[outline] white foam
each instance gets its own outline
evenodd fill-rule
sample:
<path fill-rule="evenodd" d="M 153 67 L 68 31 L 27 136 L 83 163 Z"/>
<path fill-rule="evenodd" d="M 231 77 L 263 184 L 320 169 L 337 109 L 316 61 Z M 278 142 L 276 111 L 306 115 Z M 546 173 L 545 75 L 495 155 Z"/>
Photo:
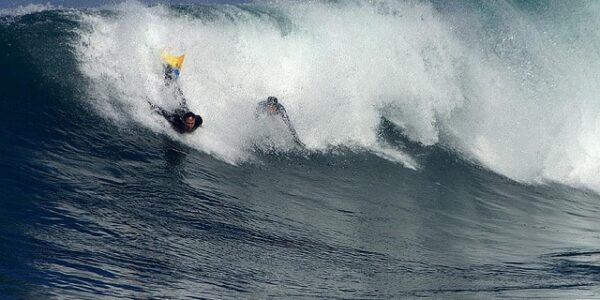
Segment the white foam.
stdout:
<path fill-rule="evenodd" d="M 425 145 L 439 144 L 450 147 L 496 172 L 523 182 L 555 181 L 600 190 L 600 108 L 598 104 L 600 57 L 596 46 L 600 40 L 599 33 L 584 28 L 598 28 L 598 3 L 581 1 L 574 9 L 558 3 L 544 14 L 529 14 L 509 2 L 483 3 L 494 15 L 484 15 L 477 9 L 438 10 L 425 2 L 405 3 L 386 1 L 330 3 L 322 2 L 271 2 L 252 4 L 252 9 L 270 13 L 252 13 L 234 6 L 224 6 L 210 11 L 215 17 L 202 19 L 161 6 L 147 7 L 137 2 L 129 1 L 114 7 L 117 16 L 85 15 L 78 48 L 81 69 L 92 82 L 91 98 L 98 110 L 117 120 L 134 117 L 138 122 L 152 129 L 168 132 L 164 122 L 150 112 L 146 98 L 167 108 L 175 103 L 162 86 L 159 52 L 164 48 L 187 55 L 180 83 L 191 109 L 202 114 L 205 126 L 192 135 L 179 138 L 190 145 L 232 163 L 248 160 L 256 148 L 292 151 L 294 143 L 274 125 L 262 123 L 253 116 L 255 104 L 269 96 L 277 96 L 285 106 L 301 139 L 311 151 L 323 151 L 338 146 L 369 150 L 385 158 L 416 169 L 419 165 L 409 155 L 382 145 L 377 129 L 382 115 L 401 127 L 409 138 Z M 557 25 L 552 10 L 564 17 Z"/>
<path fill-rule="evenodd" d="M 378 66 L 373 65 L 366 71 L 367 61 L 357 65 L 345 59 L 353 53 L 345 49 L 345 40 L 351 38 L 351 32 L 329 33 L 316 26 L 308 31 L 300 31 L 284 36 L 277 24 L 265 17 L 255 17 L 237 8 L 229 7 L 223 13 L 235 14 L 239 20 L 232 22 L 225 18 L 212 22 L 179 15 L 162 6 L 146 7 L 136 2 L 129 1 L 115 7 L 117 17 L 83 16 L 84 23 L 90 26 L 81 31 L 81 41 L 78 47 L 81 69 L 92 80 L 94 105 L 103 113 L 117 120 L 131 117 L 122 111 L 133 111 L 144 125 L 155 128 L 157 121 L 147 107 L 146 99 L 168 108 L 174 105 L 173 99 L 162 89 L 159 53 L 164 47 L 175 53 L 187 53 L 186 62 L 179 81 L 191 109 L 201 114 L 205 121 L 203 128 L 182 140 L 200 149 L 230 162 L 248 159 L 255 148 L 276 149 L 287 152 L 295 148 L 284 127 L 273 124 L 267 126 L 254 118 L 255 104 L 271 95 L 277 96 L 284 105 L 301 139 L 313 150 L 324 150 L 331 146 L 348 145 L 371 147 L 378 139 L 376 129 L 379 122 L 378 106 L 371 102 L 378 79 L 373 78 L 368 91 L 361 92 L 351 87 L 360 81 L 364 72 L 376 75 Z M 295 16 L 297 23 L 320 12 L 321 8 L 315 8 Z M 335 79 L 337 72 L 354 72 L 352 81 Z M 387 64 L 385 59 L 376 59 L 376 63 L 380 66 Z M 331 22 L 350 22 L 352 15 L 340 20 Z M 361 15 L 361 9 L 357 8 L 355 14 Z M 329 34 L 344 35 L 337 38 Z M 337 62 L 330 61 L 333 56 Z"/>

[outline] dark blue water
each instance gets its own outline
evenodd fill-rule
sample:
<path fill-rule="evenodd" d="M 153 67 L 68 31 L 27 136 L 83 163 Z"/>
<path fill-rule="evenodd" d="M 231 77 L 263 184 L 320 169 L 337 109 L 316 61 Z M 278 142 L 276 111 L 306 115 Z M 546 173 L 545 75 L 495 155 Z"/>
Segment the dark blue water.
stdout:
<path fill-rule="evenodd" d="M 391 299 L 419 297 L 473 299 L 501 298 L 586 299 L 600 297 L 600 196 L 592 190 L 555 183 L 526 184 L 498 174 L 445 143 L 426 145 L 410 138 L 403 129 L 385 118 L 379 118 L 377 137 L 414 158 L 420 167 L 414 170 L 366 149 L 340 145 L 321 150 L 279 151 L 256 146 L 253 159 L 230 163 L 169 134 L 129 119 L 114 121 L 89 104 L 91 82 L 78 66 L 76 47 L 83 15 L 111 15 L 107 12 L 51 10 L 4 17 L 0 30 L 0 230 L 0 299 L 313 299 Z"/>

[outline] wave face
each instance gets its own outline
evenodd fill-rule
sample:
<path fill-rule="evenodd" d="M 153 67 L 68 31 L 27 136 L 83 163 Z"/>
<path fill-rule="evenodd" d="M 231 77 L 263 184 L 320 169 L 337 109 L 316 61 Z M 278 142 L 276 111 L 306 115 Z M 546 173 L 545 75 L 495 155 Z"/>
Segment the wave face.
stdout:
<path fill-rule="evenodd" d="M 452 4 L 400 2 L 289 3 L 185 8 L 147 7 L 135 2 L 128 2 L 107 13 L 82 15 L 78 29 L 79 41 L 75 48 L 80 70 L 88 81 L 91 101 L 103 112 L 119 120 L 134 118 L 145 127 L 160 130 L 148 109 L 146 99 L 167 106 L 174 101 L 161 88 L 161 68 L 158 54 L 162 48 L 188 55 L 180 82 L 191 108 L 206 116 L 206 129 L 184 142 L 231 163 L 249 160 L 254 146 L 290 151 L 290 143 L 282 136 L 269 132 L 253 119 L 254 104 L 270 95 L 278 96 L 286 106 L 301 138 L 311 151 L 321 151 L 340 146 L 393 154 L 389 158 L 412 168 L 419 166 L 409 155 L 382 142 L 378 133 L 381 117 L 386 118 L 402 128 L 408 138 L 424 145 L 440 145 L 509 178 L 528 183 L 552 181 L 596 190 L 600 190 L 600 161 L 597 136 L 600 110 L 596 100 L 598 85 L 598 34 L 591 29 L 598 23 L 598 3 L 585 1 L 574 7 L 551 2 L 536 5 L 517 2 L 481 3 L 461 2 Z"/>
<path fill-rule="evenodd" d="M 388 298 L 411 297 L 456 298 L 589 298 L 597 294 L 600 196 L 600 107 L 598 100 L 600 57 L 600 4 L 596 2 L 456 1 L 318 1 L 303 3 L 269 1 L 235 5 L 165 6 L 129 1 L 99 9 L 60 9 L 45 4 L 0 11 L 1 110 L 0 124 L 0 299 L 182 298 Z M 173 109 L 177 100 L 163 82 L 160 51 L 187 54 L 179 84 L 191 109 L 203 115 L 204 126 L 191 135 L 178 135 L 149 108 L 148 101 Z M 255 118 L 255 104 L 269 96 L 278 96 L 306 148 L 296 146 L 281 121 Z"/>

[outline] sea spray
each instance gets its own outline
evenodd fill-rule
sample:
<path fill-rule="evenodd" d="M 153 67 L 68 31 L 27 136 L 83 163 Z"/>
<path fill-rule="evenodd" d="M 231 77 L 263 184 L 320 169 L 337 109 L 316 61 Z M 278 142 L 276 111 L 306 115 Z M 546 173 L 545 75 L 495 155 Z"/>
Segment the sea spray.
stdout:
<path fill-rule="evenodd" d="M 291 150 L 290 140 L 269 137 L 253 115 L 255 104 L 268 96 L 277 96 L 285 106 L 308 151 L 325 151 L 337 147 L 371 150 L 378 153 L 389 152 L 392 147 L 377 134 L 382 118 L 392 121 L 412 140 L 426 146 L 433 145 L 450 149 L 498 173 L 523 182 L 555 181 L 600 190 L 600 182 L 595 175 L 600 167 L 597 146 L 598 116 L 600 109 L 594 100 L 598 85 L 596 44 L 599 36 L 583 25 L 598 23 L 596 4 L 584 1 L 574 8 L 548 1 L 556 9 L 537 10 L 518 2 L 473 3 L 469 2 L 442 3 L 381 1 L 332 3 L 328 2 L 295 3 L 261 2 L 241 5 L 181 7 L 149 6 L 130 1 L 113 7 L 111 13 L 83 17 L 78 47 L 80 68 L 89 80 L 92 101 L 121 120 L 131 118 L 152 129 L 170 133 L 162 120 L 150 112 L 147 100 L 168 107 L 174 103 L 163 89 L 159 51 L 166 48 L 187 55 L 186 65 L 179 81 L 190 107 L 204 117 L 206 123 L 200 132 L 180 139 L 192 146 L 233 163 L 250 159 L 254 148 Z M 396 148 L 396 155 L 383 155 L 407 166 L 418 166 L 418 161 Z M 562 18 L 559 26 L 551 21 L 553 11 L 559 11 Z M 587 39 L 576 38 L 587 32 Z"/>

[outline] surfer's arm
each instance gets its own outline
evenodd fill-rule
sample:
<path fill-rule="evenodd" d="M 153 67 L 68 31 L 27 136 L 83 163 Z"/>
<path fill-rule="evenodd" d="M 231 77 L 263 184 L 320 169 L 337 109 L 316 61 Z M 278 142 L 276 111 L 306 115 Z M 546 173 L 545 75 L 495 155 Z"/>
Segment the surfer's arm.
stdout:
<path fill-rule="evenodd" d="M 158 114 L 165 118 L 167 121 L 172 122 L 173 122 L 173 114 L 167 111 L 161 107 L 149 101 L 147 101 L 152 109 L 154 111 Z"/>
<path fill-rule="evenodd" d="M 177 114 L 170 112 L 167 111 L 161 107 L 148 101 L 149 104 L 154 111 L 158 114 L 165 118 L 171 125 L 173 129 L 179 133 L 183 133 L 185 130 L 185 125 L 181 119 Z"/>
<path fill-rule="evenodd" d="M 300 140 L 290 120 L 284 107 L 280 106 L 278 110 L 281 117 L 284 123 L 285 123 L 295 142 L 301 146 L 305 146 L 304 145 Z"/>
<path fill-rule="evenodd" d="M 177 97 L 179 100 L 178 106 L 187 110 L 189 110 L 188 108 L 186 99 L 184 95 L 179 86 L 177 84 L 175 92 Z"/>

